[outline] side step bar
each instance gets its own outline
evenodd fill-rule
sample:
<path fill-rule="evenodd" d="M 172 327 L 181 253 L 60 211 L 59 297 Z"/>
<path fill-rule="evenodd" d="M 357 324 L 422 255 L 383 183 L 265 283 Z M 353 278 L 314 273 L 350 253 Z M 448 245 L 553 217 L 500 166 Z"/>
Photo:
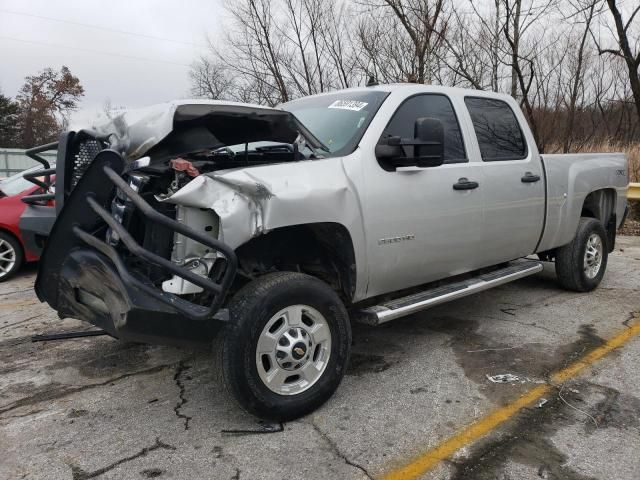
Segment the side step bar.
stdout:
<path fill-rule="evenodd" d="M 444 303 L 520 279 L 539 272 L 543 270 L 543 263 L 536 261 L 525 260 L 514 262 L 506 267 L 468 279 L 442 286 L 435 287 L 418 293 L 403 297 L 378 305 L 365 308 L 359 311 L 358 320 L 369 325 L 377 325 Z"/>

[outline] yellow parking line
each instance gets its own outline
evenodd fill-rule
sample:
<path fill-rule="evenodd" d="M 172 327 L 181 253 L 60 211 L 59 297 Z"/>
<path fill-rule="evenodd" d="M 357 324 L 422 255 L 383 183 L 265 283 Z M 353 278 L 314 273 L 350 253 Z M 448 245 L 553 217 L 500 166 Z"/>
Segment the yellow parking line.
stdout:
<path fill-rule="evenodd" d="M 551 382 L 547 384 L 536 386 L 509 404 L 494 410 L 472 424 L 463 429 L 435 447 L 414 458 L 411 462 L 384 475 L 384 480 L 407 480 L 417 478 L 432 469 L 442 461 L 450 457 L 458 450 L 472 443 L 487 434 L 512 417 L 525 407 L 549 392 L 553 387 L 578 375 L 581 371 L 612 351 L 621 346 L 640 333 L 640 322 L 621 332 L 577 361 L 551 375 Z"/>

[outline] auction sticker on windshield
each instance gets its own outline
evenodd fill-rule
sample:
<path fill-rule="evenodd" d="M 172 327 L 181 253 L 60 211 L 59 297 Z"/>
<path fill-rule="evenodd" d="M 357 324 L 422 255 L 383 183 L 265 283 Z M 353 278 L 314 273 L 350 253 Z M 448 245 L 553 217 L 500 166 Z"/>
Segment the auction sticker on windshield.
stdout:
<path fill-rule="evenodd" d="M 327 107 L 329 108 L 344 109 L 348 110 L 359 111 L 369 104 L 368 103 L 359 101 L 351 100 L 337 100 Z"/>

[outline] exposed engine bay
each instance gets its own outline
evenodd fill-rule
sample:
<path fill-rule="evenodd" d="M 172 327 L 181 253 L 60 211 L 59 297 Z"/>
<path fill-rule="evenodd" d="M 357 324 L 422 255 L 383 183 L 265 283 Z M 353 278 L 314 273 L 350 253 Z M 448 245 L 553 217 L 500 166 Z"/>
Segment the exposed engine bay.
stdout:
<path fill-rule="evenodd" d="M 219 211 L 226 212 L 226 208 L 212 208 L 211 190 L 232 192 L 231 202 L 240 203 L 239 195 L 257 209 L 256 197 L 267 197 L 271 195 L 267 186 L 249 179 L 241 186 L 236 182 L 226 182 L 214 172 L 229 172 L 249 166 L 286 163 L 321 157 L 323 147 L 291 113 L 278 110 L 231 105 L 193 104 L 175 105 L 171 129 L 164 138 L 156 142 L 166 123 L 165 112 L 136 113 L 135 123 L 125 114 L 98 128 L 92 134 L 105 140 L 111 148 L 121 152 L 129 162 L 125 169 L 128 185 L 159 212 L 211 238 L 233 244 L 233 232 L 221 232 Z M 205 278 L 216 278 L 216 272 L 224 271 L 224 260 L 219 253 L 179 232 L 172 232 L 138 214 L 127 196 L 118 189 L 111 205 L 111 213 L 143 247 L 181 267 Z M 209 300 L 204 289 L 178 275 L 168 276 L 165 270 L 131 256 L 132 268 L 153 281 L 154 285 L 167 293 L 189 296 L 190 301 L 205 305 Z M 110 227 L 105 234 L 109 244 L 117 249 L 120 238 Z M 258 212 L 253 214 L 255 222 L 251 235 L 261 232 Z M 151 132 L 150 124 L 154 122 L 159 126 Z"/>

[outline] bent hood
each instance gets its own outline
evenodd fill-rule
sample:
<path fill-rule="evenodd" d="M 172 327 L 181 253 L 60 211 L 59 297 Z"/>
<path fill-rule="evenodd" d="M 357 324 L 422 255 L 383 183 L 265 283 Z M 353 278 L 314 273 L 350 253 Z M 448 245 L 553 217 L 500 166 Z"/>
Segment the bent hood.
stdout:
<path fill-rule="evenodd" d="M 89 135 L 107 140 L 113 148 L 129 159 L 134 160 L 146 155 L 160 158 L 251 142 L 266 141 L 294 143 L 301 134 L 308 144 L 315 148 L 324 148 L 323 144 L 291 113 L 284 110 L 243 103 L 200 100 L 185 100 L 170 102 L 125 112 L 115 117 L 105 124 L 95 127 L 90 131 L 85 130 Z"/>

